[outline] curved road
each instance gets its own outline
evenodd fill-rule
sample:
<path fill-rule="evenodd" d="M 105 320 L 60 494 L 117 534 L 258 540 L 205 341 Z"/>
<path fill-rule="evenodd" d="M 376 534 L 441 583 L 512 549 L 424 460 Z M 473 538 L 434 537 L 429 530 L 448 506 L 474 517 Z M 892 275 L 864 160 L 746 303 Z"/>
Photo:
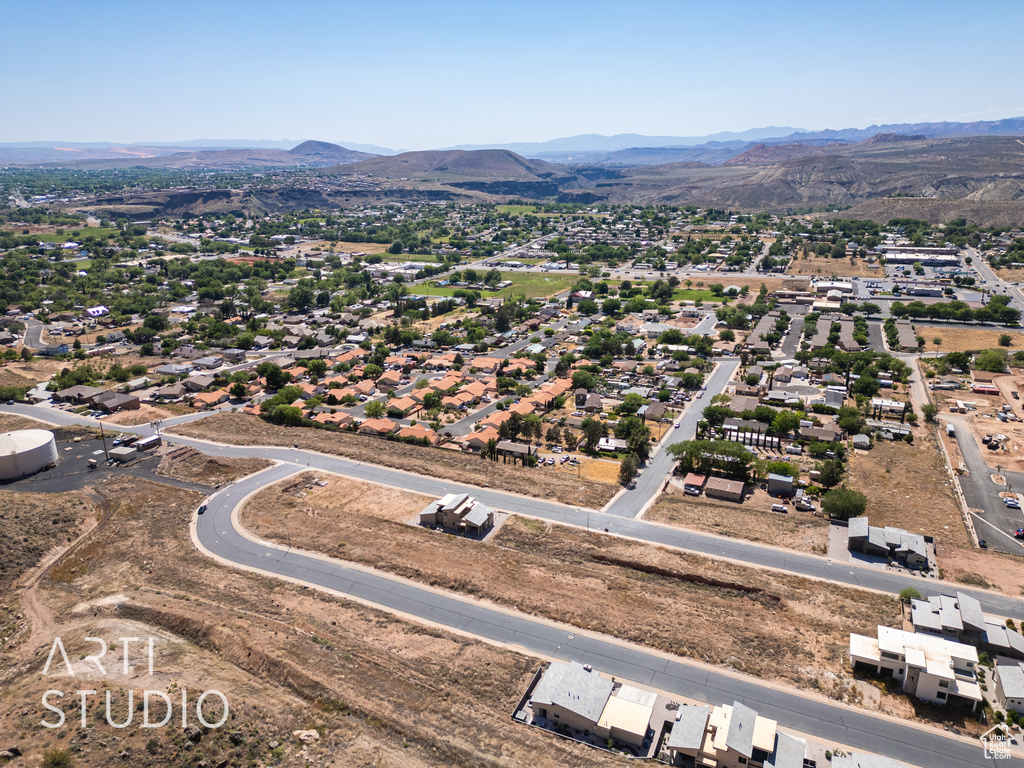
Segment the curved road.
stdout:
<path fill-rule="evenodd" d="M 243 479 L 209 497 L 206 514 L 193 516 L 193 536 L 206 554 L 243 568 L 290 579 L 363 601 L 424 621 L 549 658 L 591 664 L 605 672 L 678 695 L 713 703 L 740 701 L 787 727 L 819 738 L 930 768 L 990 765 L 978 744 L 831 702 L 827 700 L 766 685 L 761 682 L 625 643 L 458 597 L 375 572 L 354 568 L 332 559 L 256 540 L 239 528 L 235 513 L 248 495 L 306 468 L 295 463 L 284 463 Z M 1023 765 L 1024 761 L 1014 759 L 1006 764 Z"/>
<path fill-rule="evenodd" d="M 494 508 L 556 523 L 590 528 L 615 535 L 762 568 L 767 568 L 850 586 L 897 594 L 905 587 L 914 587 L 925 597 L 962 591 L 977 598 L 986 612 L 1024 621 L 1024 600 L 994 592 L 965 588 L 961 585 L 847 562 L 833 562 L 827 558 L 733 538 L 683 529 L 647 521 L 612 511 L 625 495 L 619 495 L 602 512 L 436 478 L 432 478 L 310 451 L 281 447 L 234 446 L 163 433 L 167 442 L 191 446 L 208 454 L 234 458 L 259 457 L 345 476 L 438 497 L 450 492 L 471 494 Z M 14 413 L 58 424 L 80 424 L 97 427 L 97 421 L 50 408 L 17 405 L 0 407 L 0 412 Z M 164 420 L 163 430 L 208 416 L 210 411 Z M 145 435 L 153 431 L 147 427 L 106 426 Z M 662 479 L 648 469 L 654 481 L 648 491 L 652 496 L 659 491 Z M 632 500 L 637 505 L 646 504 L 647 496 Z"/>

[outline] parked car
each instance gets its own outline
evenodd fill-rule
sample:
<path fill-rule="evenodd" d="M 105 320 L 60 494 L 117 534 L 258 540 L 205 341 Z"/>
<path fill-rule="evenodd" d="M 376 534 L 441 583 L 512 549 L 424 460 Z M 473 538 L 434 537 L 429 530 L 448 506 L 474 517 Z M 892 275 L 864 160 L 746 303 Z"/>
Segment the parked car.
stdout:
<path fill-rule="evenodd" d="M 675 422 L 673 426 L 675 428 L 679 428 L 681 424 L 680 422 Z"/>
<path fill-rule="evenodd" d="M 1014 534 L 1015 538 L 1020 539 L 1024 539 L 1024 528 L 1018 528 L 1015 532 Z"/>
<path fill-rule="evenodd" d="M 555 460 L 554 457 L 548 457 L 546 461 L 546 462 L 549 466 L 553 466 L 555 464 Z"/>
<path fill-rule="evenodd" d="M 204 514 L 207 509 L 207 505 L 203 504 L 198 509 L 196 513 L 200 515 Z"/>
<path fill-rule="evenodd" d="M 684 488 L 684 492 L 686 495 L 697 496 L 701 496 L 701 489 L 690 486 Z"/>
<path fill-rule="evenodd" d="M 1003 500 L 1006 507 L 1016 509 L 1021 509 L 1020 503 L 1014 498 L 1004 498 Z"/>
<path fill-rule="evenodd" d="M 562 453 L 563 450 L 561 446 L 555 446 L 552 448 L 552 452 L 558 454 L 558 453 Z"/>

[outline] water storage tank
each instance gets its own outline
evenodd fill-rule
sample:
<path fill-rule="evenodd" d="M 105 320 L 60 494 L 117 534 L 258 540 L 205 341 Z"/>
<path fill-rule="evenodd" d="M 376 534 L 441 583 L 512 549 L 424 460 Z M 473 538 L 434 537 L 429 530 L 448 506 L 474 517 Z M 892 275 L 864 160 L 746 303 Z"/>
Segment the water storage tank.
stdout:
<path fill-rule="evenodd" d="M 47 465 L 57 462 L 58 457 L 54 435 L 49 430 L 35 429 L 27 429 L 0 434 L 0 480 L 16 479 L 37 472 Z"/>

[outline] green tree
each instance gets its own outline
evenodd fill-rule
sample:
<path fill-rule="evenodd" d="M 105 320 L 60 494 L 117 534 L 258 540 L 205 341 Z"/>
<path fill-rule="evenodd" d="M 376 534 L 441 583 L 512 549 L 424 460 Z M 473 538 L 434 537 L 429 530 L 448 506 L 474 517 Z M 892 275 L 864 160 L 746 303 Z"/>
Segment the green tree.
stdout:
<path fill-rule="evenodd" d="M 926 403 L 921 409 L 926 422 L 935 423 L 938 411 L 938 407 L 931 403 Z"/>
<path fill-rule="evenodd" d="M 633 480 L 637 473 L 639 465 L 638 457 L 634 454 L 630 453 L 620 461 L 620 469 L 618 475 L 618 481 L 620 485 L 627 486 Z"/>
<path fill-rule="evenodd" d="M 775 416 L 771 423 L 771 429 L 774 434 L 788 434 L 794 432 L 799 429 L 800 418 L 798 414 L 792 411 L 784 410 L 779 412 Z"/>
<path fill-rule="evenodd" d="M 999 335 L 998 342 L 999 346 L 1004 347 L 1010 347 L 1013 342 L 1012 335 L 1005 333 Z"/>
<path fill-rule="evenodd" d="M 365 404 L 365 413 L 368 418 L 377 419 L 383 416 L 385 409 L 384 403 L 378 400 L 369 402 Z"/>
<path fill-rule="evenodd" d="M 997 373 L 1003 372 L 1006 367 L 1007 353 L 1002 349 L 989 349 L 978 354 L 975 359 L 975 368 L 979 370 Z"/>
<path fill-rule="evenodd" d="M 625 396 L 623 401 L 619 406 L 617 410 L 622 415 L 634 415 L 645 403 L 644 398 L 635 393 L 630 393 Z"/>
<path fill-rule="evenodd" d="M 912 600 L 921 600 L 922 596 L 918 590 L 912 587 L 905 587 L 900 591 L 899 596 L 901 600 L 908 603 Z"/>
<path fill-rule="evenodd" d="M 264 378 L 267 384 L 267 388 L 271 390 L 279 390 L 290 382 L 292 378 L 291 373 L 283 371 L 278 365 L 270 362 L 261 362 L 256 367 L 256 371 L 259 376 Z"/>
<path fill-rule="evenodd" d="M 595 376 L 589 372 L 584 370 L 576 370 L 572 376 L 572 387 L 576 389 L 582 388 L 592 392 L 597 386 L 597 380 Z"/>
<path fill-rule="evenodd" d="M 601 438 L 606 437 L 607 429 L 603 421 L 588 416 L 583 420 L 582 425 L 583 434 L 585 439 L 584 450 L 590 453 L 596 452 L 597 446 Z"/>
<path fill-rule="evenodd" d="M 823 487 L 830 490 L 841 482 L 844 474 L 844 467 L 842 462 L 837 459 L 830 459 L 818 464 L 816 468 L 819 473 L 818 483 Z"/>
<path fill-rule="evenodd" d="M 246 386 L 240 382 L 235 382 L 231 387 L 229 391 L 231 396 L 237 399 L 242 399 L 246 397 L 248 393 Z"/>
<path fill-rule="evenodd" d="M 309 375 L 317 377 L 318 379 L 323 377 L 327 371 L 327 362 L 321 358 L 316 358 L 308 361 L 306 370 Z"/>
<path fill-rule="evenodd" d="M 866 509 L 867 499 L 863 493 L 845 488 L 834 488 L 826 493 L 822 500 L 822 510 L 832 519 L 844 520 L 863 515 Z"/>

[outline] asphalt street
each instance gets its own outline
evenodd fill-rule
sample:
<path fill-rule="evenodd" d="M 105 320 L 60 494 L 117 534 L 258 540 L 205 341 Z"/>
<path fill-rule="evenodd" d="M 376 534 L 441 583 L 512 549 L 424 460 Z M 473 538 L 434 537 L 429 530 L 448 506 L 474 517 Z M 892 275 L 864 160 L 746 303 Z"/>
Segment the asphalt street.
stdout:
<path fill-rule="evenodd" d="M 710 404 L 711 396 L 724 390 L 739 364 L 739 359 L 720 363 L 706 383 L 707 390 L 701 393 L 702 397 L 691 401 L 678 421 L 680 428 L 672 428 L 662 445 L 649 461 L 648 465 L 636 479 L 634 487 L 624 490 L 604 510 L 607 514 L 622 517 L 635 517 L 661 490 L 663 485 L 674 469 L 675 461 L 667 452 L 667 447 L 674 443 L 693 439 L 696 433 L 696 425 L 701 420 L 704 407 Z"/>
<path fill-rule="evenodd" d="M 239 566 L 289 578 L 344 594 L 412 617 L 546 657 L 589 664 L 604 672 L 673 694 L 716 704 L 739 701 L 785 726 L 824 740 L 886 755 L 926 768 L 987 765 L 981 745 L 949 737 L 938 731 L 916 728 L 819 698 L 813 698 L 637 647 L 464 599 L 373 572 L 350 568 L 338 561 L 314 557 L 293 548 L 263 545 L 247 538 L 233 526 L 232 511 L 245 496 L 302 468 L 286 463 L 247 478 L 209 497 L 207 513 L 196 517 L 196 536 L 207 551 Z M 1021 765 L 1024 761 L 1014 760 L 1006 764 Z"/>
<path fill-rule="evenodd" d="M 764 567 L 862 588 L 897 594 L 905 587 L 914 587 L 925 597 L 941 594 L 954 595 L 959 590 L 975 596 L 988 613 L 1024 620 L 1024 600 L 990 592 L 968 589 L 950 583 L 869 566 L 833 561 L 826 558 L 722 536 L 680 529 L 636 519 L 627 514 L 614 514 L 462 484 L 452 481 L 415 475 L 379 466 L 292 448 L 269 448 L 225 445 L 168 434 L 163 432 L 165 441 L 192 446 L 210 455 L 230 457 L 262 457 L 438 497 L 450 492 L 469 493 L 496 509 L 603 532 L 718 558 L 723 558 L 757 567 Z M 0 411 L 32 416 L 60 424 L 80 423 L 95 426 L 96 422 L 61 411 L 33 406 L 0 406 Z M 622 495 L 611 506 L 634 514 L 653 496 L 666 476 L 651 471 L 654 489 L 646 488 L 650 496 L 635 496 L 617 508 Z M 165 421 L 165 430 L 177 423 L 194 420 L 200 413 Z M 146 435 L 146 429 L 135 427 L 131 431 Z"/>
<path fill-rule="evenodd" d="M 1024 493 L 1024 473 L 1011 472 L 1004 469 L 1002 473 L 1011 487 L 994 483 L 991 478 L 997 472 L 987 465 L 981 449 L 965 419 L 949 415 L 945 418 L 956 427 L 956 439 L 968 473 L 959 478 L 965 500 L 970 508 L 982 510 L 973 516 L 978 537 L 986 540 L 989 548 L 1024 556 L 1024 546 L 1013 537 L 1013 531 L 1024 526 L 1024 511 L 1006 507 L 998 493 L 1013 490 Z M 999 422 L 993 420 L 993 431 L 998 432 Z"/>

